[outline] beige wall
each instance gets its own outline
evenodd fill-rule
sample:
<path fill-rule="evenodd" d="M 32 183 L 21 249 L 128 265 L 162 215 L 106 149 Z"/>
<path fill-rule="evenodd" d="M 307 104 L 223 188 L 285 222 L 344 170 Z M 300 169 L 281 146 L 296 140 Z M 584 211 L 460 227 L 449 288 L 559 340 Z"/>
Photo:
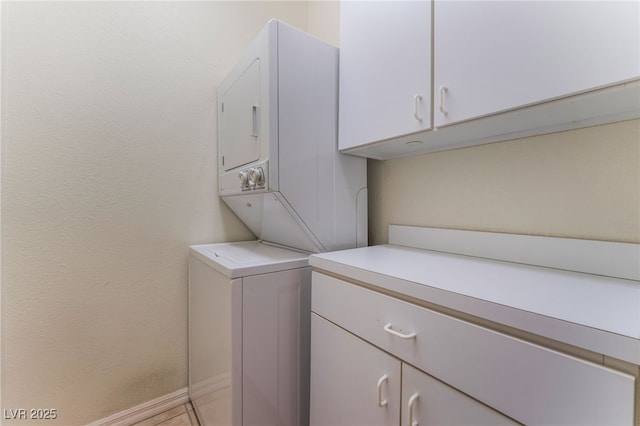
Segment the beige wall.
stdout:
<path fill-rule="evenodd" d="M 307 31 L 311 34 L 328 43 L 335 46 L 339 46 L 340 38 L 340 2 L 333 0 L 311 0 L 308 4 L 308 22 Z"/>
<path fill-rule="evenodd" d="M 305 29 L 308 17 L 307 4 L 303 2 L 19 2 L 2 4 L 2 244 L 3 408 L 57 408 L 58 420 L 47 424 L 77 425 L 89 422 L 187 386 L 187 246 L 196 243 L 252 239 L 252 235 L 217 198 L 216 143 L 216 86 L 266 21 L 273 16 Z"/>
<path fill-rule="evenodd" d="M 369 159 L 369 188 L 370 244 L 380 244 L 388 241 L 388 224 L 411 225 L 628 242 L 640 243 L 640 120 L 624 122 L 443 152 L 422 155 L 381 162 Z"/>

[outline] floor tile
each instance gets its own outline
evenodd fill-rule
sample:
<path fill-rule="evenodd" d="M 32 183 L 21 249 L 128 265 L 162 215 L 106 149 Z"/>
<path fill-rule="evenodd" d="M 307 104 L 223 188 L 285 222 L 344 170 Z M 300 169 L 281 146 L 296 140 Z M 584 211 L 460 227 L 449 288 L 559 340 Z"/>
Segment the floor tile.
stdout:
<path fill-rule="evenodd" d="M 188 410 L 188 414 L 191 421 L 191 425 L 194 426 L 200 426 L 200 425 L 194 410 Z"/>
<path fill-rule="evenodd" d="M 167 420 L 174 418 L 182 414 L 186 414 L 186 407 L 184 404 L 179 406 L 156 415 L 131 426 L 156 426 L 162 423 Z"/>
<path fill-rule="evenodd" d="M 163 422 L 158 424 L 157 426 L 192 426 L 190 418 L 187 412 L 184 413 L 176 417 L 174 417 Z"/>

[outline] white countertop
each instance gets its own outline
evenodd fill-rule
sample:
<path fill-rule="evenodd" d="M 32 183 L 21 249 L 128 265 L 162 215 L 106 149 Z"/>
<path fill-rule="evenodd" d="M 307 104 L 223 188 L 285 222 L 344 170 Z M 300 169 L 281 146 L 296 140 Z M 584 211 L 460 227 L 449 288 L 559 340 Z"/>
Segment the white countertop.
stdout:
<path fill-rule="evenodd" d="M 398 293 L 573 345 L 640 365 L 640 282 L 636 281 L 530 265 L 393 245 L 384 245 L 312 255 L 309 263 L 314 267 Z"/>

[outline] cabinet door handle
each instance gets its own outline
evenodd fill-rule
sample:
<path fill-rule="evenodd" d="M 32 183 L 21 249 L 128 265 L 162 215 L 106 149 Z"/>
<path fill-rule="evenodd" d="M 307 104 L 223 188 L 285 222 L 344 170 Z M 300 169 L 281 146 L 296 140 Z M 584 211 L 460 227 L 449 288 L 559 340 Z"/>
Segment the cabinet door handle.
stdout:
<path fill-rule="evenodd" d="M 385 374 L 378 380 L 377 385 L 377 403 L 379 407 L 384 407 L 387 405 L 388 401 L 382 399 L 382 387 L 384 383 L 384 382 L 388 380 L 388 375 Z"/>
<path fill-rule="evenodd" d="M 440 93 L 440 101 L 439 110 L 440 110 L 442 114 L 446 115 L 449 113 L 448 112 L 445 108 L 444 99 L 445 101 L 445 95 L 448 90 L 447 86 L 441 85 L 439 89 Z"/>
<path fill-rule="evenodd" d="M 404 334 L 392 329 L 392 325 L 393 324 L 389 323 L 384 326 L 384 330 L 389 333 L 397 337 L 404 339 L 413 339 L 417 336 L 415 332 L 407 334 Z"/>
<path fill-rule="evenodd" d="M 415 119 L 421 122 L 422 122 L 423 118 L 420 115 L 420 113 L 419 106 L 422 100 L 422 96 L 418 94 L 417 93 L 414 97 L 414 115 Z"/>
<path fill-rule="evenodd" d="M 419 394 L 416 393 L 412 395 L 408 401 L 408 426 L 418 426 L 419 424 L 418 422 L 413 420 L 414 414 L 413 410 L 415 402 L 419 398 Z"/>
<path fill-rule="evenodd" d="M 252 129 L 251 136 L 256 137 L 258 136 L 257 121 L 257 105 L 252 105 L 252 112 L 251 110 L 252 118 Z"/>

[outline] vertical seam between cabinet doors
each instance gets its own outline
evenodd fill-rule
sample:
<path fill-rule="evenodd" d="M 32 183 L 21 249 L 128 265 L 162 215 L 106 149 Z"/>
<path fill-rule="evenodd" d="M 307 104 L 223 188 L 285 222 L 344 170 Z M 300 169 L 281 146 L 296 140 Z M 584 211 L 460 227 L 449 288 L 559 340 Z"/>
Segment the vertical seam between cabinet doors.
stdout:
<path fill-rule="evenodd" d="M 398 425 L 402 426 L 402 413 L 404 405 L 404 397 L 403 393 L 404 385 L 404 375 L 405 363 L 404 361 L 400 359 L 400 403 L 399 416 L 399 420 Z"/>
<path fill-rule="evenodd" d="M 435 11 L 435 1 L 437 0 L 432 0 L 430 5 L 431 9 L 431 17 L 430 15 L 431 23 L 431 36 L 430 45 L 431 43 L 430 62 L 431 73 L 430 78 L 430 91 L 431 95 L 430 104 L 430 119 L 431 121 L 430 126 L 432 130 L 436 130 L 435 121 L 435 116 L 434 112 L 435 104 L 434 99 L 435 77 L 435 68 L 434 64 L 435 56 L 435 44 L 434 40 L 435 34 L 435 21 L 434 17 Z"/>
<path fill-rule="evenodd" d="M 277 170 L 278 168 L 277 177 L 277 187 L 280 192 L 280 166 L 281 162 L 280 141 L 280 135 L 281 131 L 280 127 L 281 123 L 280 112 L 280 63 L 279 59 L 280 53 L 280 25 L 279 22 L 276 26 L 276 34 L 275 38 L 276 40 L 275 59 L 276 75 L 274 80 L 275 82 L 275 90 L 273 90 L 273 95 L 269 91 L 269 96 L 274 96 L 275 98 L 275 115 L 277 122 L 276 126 L 277 135 L 276 140 L 278 141 L 277 146 Z M 269 156 L 271 156 L 271 150 L 272 142 L 269 138 L 268 146 L 269 152 Z M 269 121 L 274 113 L 273 111 L 269 111 Z M 269 76 L 269 80 L 271 80 L 271 76 Z M 268 99 L 264 101 L 268 103 Z M 270 138 L 270 134 L 267 136 Z"/>

